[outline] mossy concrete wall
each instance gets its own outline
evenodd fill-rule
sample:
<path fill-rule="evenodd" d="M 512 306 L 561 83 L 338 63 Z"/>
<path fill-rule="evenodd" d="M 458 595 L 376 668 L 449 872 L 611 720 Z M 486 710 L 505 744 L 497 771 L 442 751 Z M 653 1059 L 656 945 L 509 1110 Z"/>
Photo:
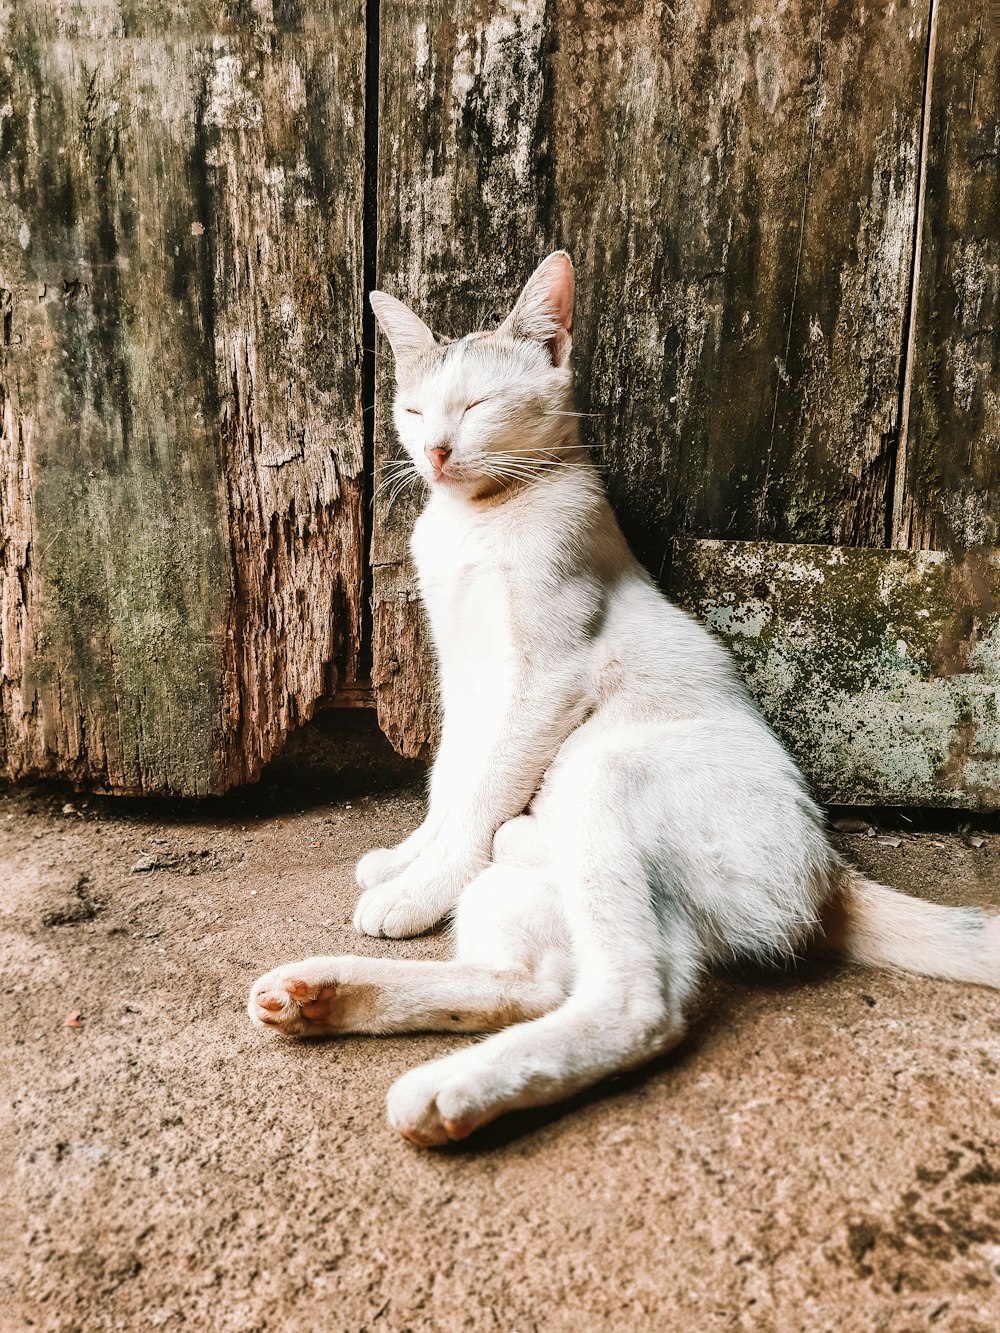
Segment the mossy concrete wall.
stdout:
<path fill-rule="evenodd" d="M 719 636 L 732 653 L 752 696 L 797 760 L 820 798 L 832 803 L 1000 808 L 1000 555 L 968 552 L 961 560 L 944 554 L 753 542 L 680 541 L 672 570 L 675 599 Z"/>

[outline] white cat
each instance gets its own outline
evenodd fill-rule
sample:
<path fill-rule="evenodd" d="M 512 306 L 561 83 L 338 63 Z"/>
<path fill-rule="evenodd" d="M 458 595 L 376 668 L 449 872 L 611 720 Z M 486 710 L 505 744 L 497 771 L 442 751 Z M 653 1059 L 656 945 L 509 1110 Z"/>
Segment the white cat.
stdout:
<path fill-rule="evenodd" d="M 455 958 L 450 963 L 322 956 L 283 966 L 256 981 L 248 1005 L 253 1022 L 292 1036 L 356 1032 L 506 1030 L 407 1073 L 388 1092 L 389 1121 L 406 1137 L 423 1146 L 462 1138 L 506 1111 L 554 1101 L 672 1048 L 684 1035 L 686 1010 L 705 969 L 721 959 L 791 960 L 816 943 L 856 961 L 1000 987 L 1000 917 L 924 903 L 867 881 L 837 857 L 799 772 L 748 699 L 723 648 L 662 596 L 626 546 L 594 469 L 581 448 L 571 402 L 572 264 L 563 251 L 542 262 L 501 327 L 442 346 L 417 316 L 388 294 L 372 293 L 372 306 L 395 354 L 398 386 L 394 415 L 400 439 L 431 493 L 413 533 L 412 548 L 439 661 L 444 720 L 425 822 L 397 848 L 368 853 L 358 865 L 357 930 L 372 936 L 416 936 L 454 911 Z"/>

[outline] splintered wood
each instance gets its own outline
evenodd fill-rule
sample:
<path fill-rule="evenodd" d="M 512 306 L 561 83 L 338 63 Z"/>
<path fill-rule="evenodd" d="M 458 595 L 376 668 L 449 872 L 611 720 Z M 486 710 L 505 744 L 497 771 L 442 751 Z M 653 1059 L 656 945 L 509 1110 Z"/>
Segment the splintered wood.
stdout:
<path fill-rule="evenodd" d="M 360 649 L 364 559 L 360 350 L 364 27 L 353 6 L 312 3 L 308 21 L 282 22 L 255 6 L 253 19 L 237 20 L 226 2 L 152 6 L 120 2 L 66 6 L 15 2 L 0 15 L 0 474 L 0 773 L 66 776 L 120 792 L 204 794 L 253 778 L 292 728 L 340 681 L 354 681 Z"/>

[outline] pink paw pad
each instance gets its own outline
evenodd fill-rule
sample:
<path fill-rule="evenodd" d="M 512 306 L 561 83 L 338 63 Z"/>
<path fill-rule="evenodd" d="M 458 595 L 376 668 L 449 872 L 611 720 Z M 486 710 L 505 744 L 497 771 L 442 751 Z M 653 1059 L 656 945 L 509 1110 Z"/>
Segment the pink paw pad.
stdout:
<path fill-rule="evenodd" d="M 321 1022 L 329 1018 L 336 987 L 332 984 L 311 984 L 299 979 L 289 979 L 284 982 L 284 989 L 298 1005 L 303 1018 Z"/>

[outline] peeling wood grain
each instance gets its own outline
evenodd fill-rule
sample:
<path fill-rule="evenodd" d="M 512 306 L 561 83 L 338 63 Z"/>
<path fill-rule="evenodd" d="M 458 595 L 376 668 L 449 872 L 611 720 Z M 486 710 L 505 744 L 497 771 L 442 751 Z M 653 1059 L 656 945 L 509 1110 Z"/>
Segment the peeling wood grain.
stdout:
<path fill-rule="evenodd" d="M 701 0 L 668 6 L 638 1 L 527 0 L 517 5 L 408 2 L 382 8 L 378 281 L 413 304 L 444 334 L 462 332 L 500 316 L 540 255 L 565 244 L 577 260 L 579 284 L 575 360 L 580 408 L 626 534 L 653 573 L 664 577 L 675 533 L 880 544 L 885 541 L 911 256 L 924 50 L 929 0 L 900 4 L 733 5 Z M 394 625 L 374 632 L 393 652 L 427 638 L 396 623 L 415 585 L 405 549 L 416 497 L 375 515 L 374 560 L 383 569 L 374 612 Z M 420 651 L 377 690 L 383 727 L 402 742 L 425 732 L 434 664 Z M 393 453 L 385 428 L 392 372 L 379 361 L 379 464 Z"/>
<path fill-rule="evenodd" d="M 885 551 L 842 547 L 680 540 L 671 577 L 677 601 L 722 638 L 764 714 L 799 763 L 820 799 L 834 803 L 947 806 L 992 810 L 1000 808 L 1000 555 L 969 552 L 960 560 L 945 553 Z"/>
<path fill-rule="evenodd" d="M 591 432 L 627 533 L 643 562 L 660 571 L 674 533 L 872 544 L 884 541 L 911 251 L 927 5 L 689 5 L 619 7 L 609 32 L 589 28 L 582 4 L 561 30 L 555 62 L 555 167 L 561 238 L 571 242 L 583 272 L 577 350 L 581 408 L 600 413 Z M 873 79 L 868 55 L 879 50 L 884 78 Z M 584 156 L 572 150 L 574 126 L 583 123 Z"/>
<path fill-rule="evenodd" d="M 364 26 L 353 8 L 336 4 L 86 3 L 9 3 L 0 8 L 0 421 L 0 772 L 65 776 L 120 791 L 201 794 L 249 779 L 338 679 L 352 682 L 358 647 L 363 556 L 359 358 L 363 94 L 355 75 L 364 50 Z"/>
<path fill-rule="evenodd" d="M 930 106 L 924 216 L 920 245 L 920 278 L 916 299 L 906 448 L 899 467 L 893 545 L 944 550 L 1000 545 L 1000 167 L 1000 25 L 988 0 L 950 0 L 939 5 Z"/>
<path fill-rule="evenodd" d="M 286 35 L 277 51 L 270 39 L 214 56 L 205 101 L 206 201 L 215 242 L 216 364 L 221 368 L 222 474 L 227 479 L 229 527 L 235 587 L 227 629 L 225 766 L 230 782 L 251 780 L 293 727 L 310 717 L 319 698 L 357 680 L 364 575 L 363 450 L 360 382 L 362 277 L 363 85 L 357 82 L 359 60 L 363 69 L 363 28 L 338 25 L 343 5 L 310 6 L 312 24 L 322 8 L 329 20 L 323 33 Z"/>
<path fill-rule="evenodd" d="M 399 587 L 401 572 L 405 573 L 407 566 L 392 565 L 375 568 L 373 585 L 373 666 L 371 683 L 381 728 L 398 752 L 413 758 L 430 760 L 440 734 L 440 717 L 433 674 L 427 679 L 419 674 L 419 666 L 433 673 L 433 648 L 427 636 L 426 622 L 415 601 L 416 594 L 405 586 Z"/>

